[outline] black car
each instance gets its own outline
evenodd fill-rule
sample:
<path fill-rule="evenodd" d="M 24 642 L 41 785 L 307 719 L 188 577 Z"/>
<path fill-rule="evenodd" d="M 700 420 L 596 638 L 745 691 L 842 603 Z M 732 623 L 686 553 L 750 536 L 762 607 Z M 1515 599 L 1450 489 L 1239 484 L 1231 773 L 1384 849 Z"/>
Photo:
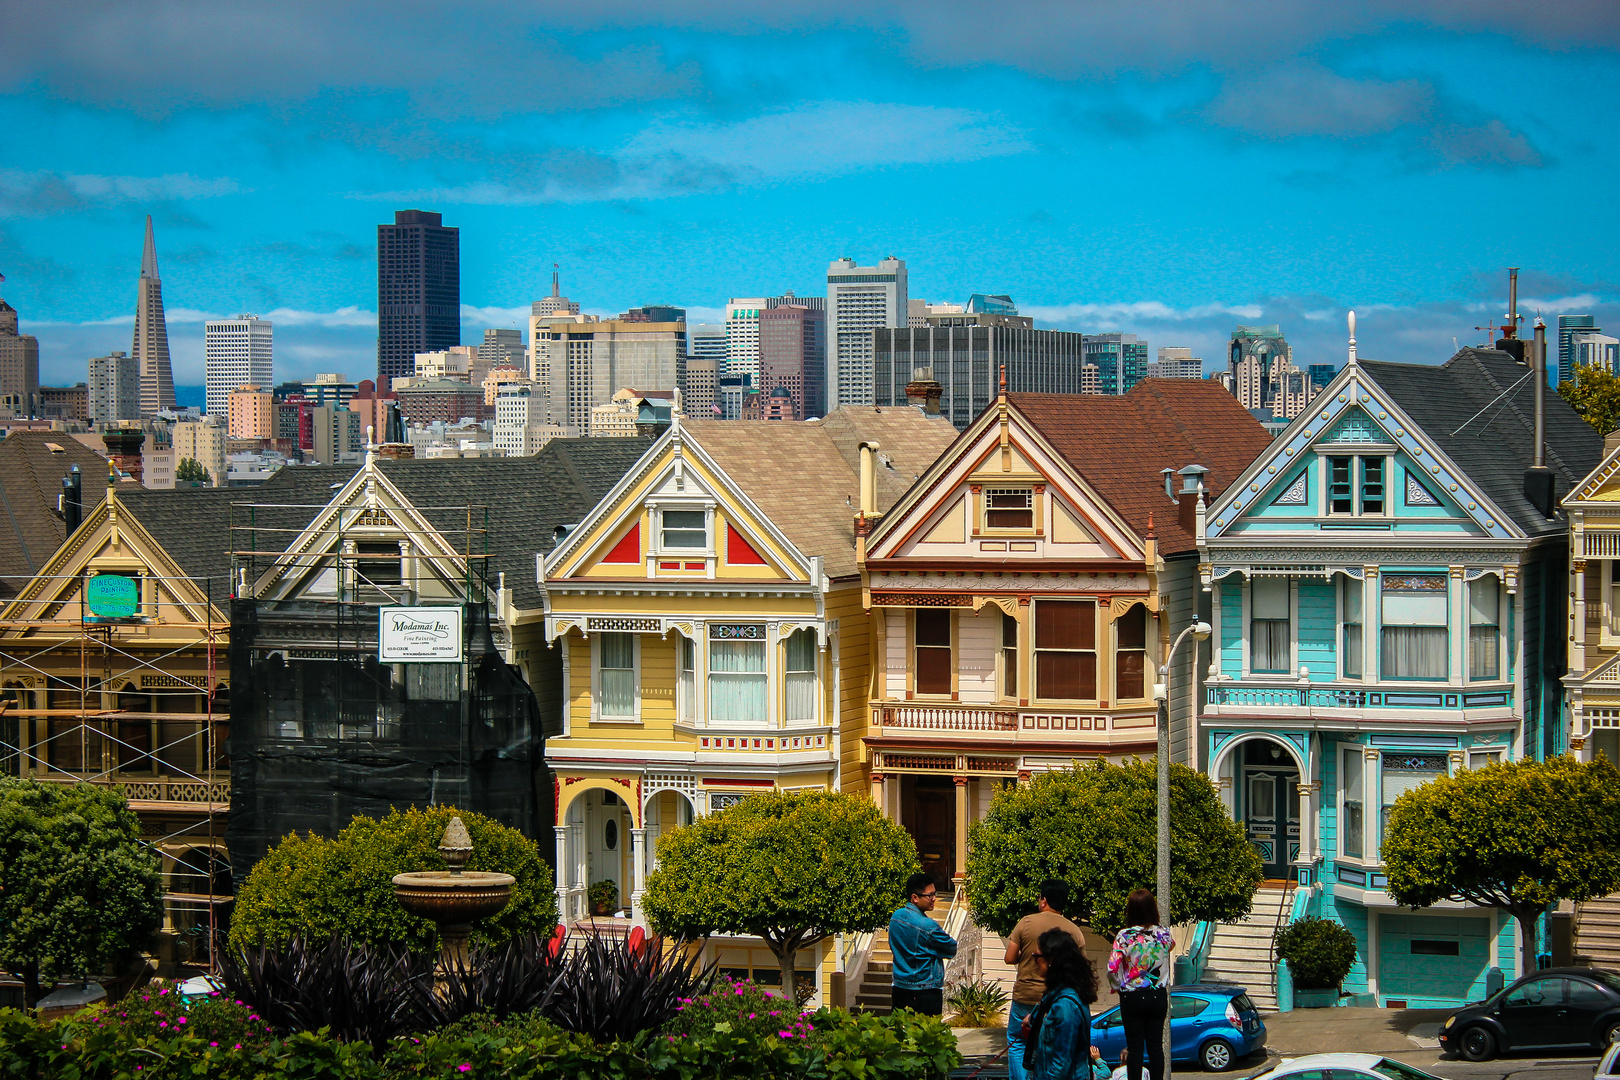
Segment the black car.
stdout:
<path fill-rule="evenodd" d="M 1620 974 L 1603 969 L 1585 968 L 1546 968 L 1518 980 L 1482 1003 L 1469 1005 L 1453 1013 L 1446 1021 L 1438 1037 L 1443 1051 L 1459 1053 L 1469 1061 L 1484 1061 L 1503 1052 L 1539 1049 L 1603 1047 L 1620 1035 Z"/>

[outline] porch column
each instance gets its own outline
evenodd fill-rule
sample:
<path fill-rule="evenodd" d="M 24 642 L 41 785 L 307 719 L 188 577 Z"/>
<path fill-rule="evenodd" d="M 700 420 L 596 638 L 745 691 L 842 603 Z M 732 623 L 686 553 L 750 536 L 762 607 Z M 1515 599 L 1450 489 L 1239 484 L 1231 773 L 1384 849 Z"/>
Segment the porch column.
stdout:
<path fill-rule="evenodd" d="M 1313 783 L 1298 783 L 1297 787 L 1300 803 L 1300 850 L 1296 865 L 1309 867 L 1315 862 L 1316 834 L 1314 807 L 1317 785 Z"/>
<path fill-rule="evenodd" d="M 965 877 L 965 866 L 967 854 L 968 780 L 967 776 L 954 776 L 956 800 L 955 827 L 955 879 L 959 881 Z"/>
<path fill-rule="evenodd" d="M 886 777 L 880 772 L 874 771 L 871 775 L 871 797 L 882 815 L 888 816 L 888 810 L 885 799 L 884 782 Z"/>
<path fill-rule="evenodd" d="M 567 877 L 569 871 L 568 852 L 568 826 L 558 824 L 554 829 L 556 857 L 555 861 L 556 873 L 557 910 L 560 919 L 565 920 L 569 917 L 569 884 Z"/>
<path fill-rule="evenodd" d="M 632 879 L 631 912 L 633 921 L 640 922 L 642 918 L 641 901 L 645 886 L 646 828 L 631 828 L 632 854 Z"/>

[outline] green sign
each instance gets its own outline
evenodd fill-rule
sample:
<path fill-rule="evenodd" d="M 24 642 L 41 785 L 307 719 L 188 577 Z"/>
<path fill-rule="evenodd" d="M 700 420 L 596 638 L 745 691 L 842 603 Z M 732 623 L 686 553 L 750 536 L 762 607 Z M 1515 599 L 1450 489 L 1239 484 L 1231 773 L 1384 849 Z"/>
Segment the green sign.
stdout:
<path fill-rule="evenodd" d="M 86 590 L 87 604 L 92 615 L 102 618 L 127 618 L 135 616 L 139 607 L 139 589 L 136 579 L 127 576 L 103 574 L 88 579 Z"/>

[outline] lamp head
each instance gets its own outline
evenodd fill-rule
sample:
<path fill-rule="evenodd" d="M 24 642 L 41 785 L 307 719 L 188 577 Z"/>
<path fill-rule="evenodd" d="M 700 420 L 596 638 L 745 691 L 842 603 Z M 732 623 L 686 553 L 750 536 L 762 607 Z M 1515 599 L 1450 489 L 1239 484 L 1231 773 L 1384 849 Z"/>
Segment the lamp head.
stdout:
<path fill-rule="evenodd" d="M 1198 641 L 1208 640 L 1212 633 L 1212 628 L 1210 623 L 1199 621 L 1194 624 L 1192 631 L 1194 639 Z"/>

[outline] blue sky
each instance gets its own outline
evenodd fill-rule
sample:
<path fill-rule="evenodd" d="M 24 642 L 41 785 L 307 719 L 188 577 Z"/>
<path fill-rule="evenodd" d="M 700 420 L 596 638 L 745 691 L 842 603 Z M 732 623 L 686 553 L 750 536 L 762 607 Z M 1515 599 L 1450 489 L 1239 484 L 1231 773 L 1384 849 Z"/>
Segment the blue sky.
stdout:
<path fill-rule="evenodd" d="M 1363 356 L 1437 363 L 1503 312 L 1506 265 L 1522 266 L 1523 311 L 1593 313 L 1611 333 L 1620 327 L 1614 118 L 1620 110 L 1620 5 L 1579 0 L 1358 0 L 1100 0 L 902 3 L 784 0 L 765 6 L 724 0 L 396 3 L 70 0 L 50 7 L 0 0 L 0 268 L 3 293 L 39 340 L 46 382 L 80 381 L 88 356 L 128 346 L 144 214 L 155 216 L 177 383 L 202 382 L 201 319 L 249 309 L 275 319 L 277 378 L 374 372 L 375 225 L 407 205 L 440 211 L 462 230 L 464 342 L 489 325 L 515 325 L 560 262 L 567 294 L 598 314 L 669 301 L 710 316 L 731 296 L 822 291 L 828 259 L 905 257 L 914 297 L 959 301 L 972 291 L 1007 292 L 1043 326 L 1142 333 L 1152 345 L 1189 345 L 1214 360 L 1236 322 L 1281 322 L 1300 364 L 1343 359 L 1343 310 L 1356 308 Z"/>

